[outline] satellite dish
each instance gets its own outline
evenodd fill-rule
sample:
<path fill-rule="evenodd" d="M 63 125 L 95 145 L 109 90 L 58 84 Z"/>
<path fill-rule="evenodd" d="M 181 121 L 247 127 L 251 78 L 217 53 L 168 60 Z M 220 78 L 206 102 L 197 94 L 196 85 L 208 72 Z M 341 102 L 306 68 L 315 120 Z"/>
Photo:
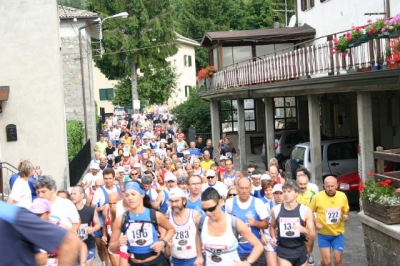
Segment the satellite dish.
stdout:
<path fill-rule="evenodd" d="M 294 27 L 296 23 L 296 15 L 292 15 L 289 22 L 288 27 Z"/>

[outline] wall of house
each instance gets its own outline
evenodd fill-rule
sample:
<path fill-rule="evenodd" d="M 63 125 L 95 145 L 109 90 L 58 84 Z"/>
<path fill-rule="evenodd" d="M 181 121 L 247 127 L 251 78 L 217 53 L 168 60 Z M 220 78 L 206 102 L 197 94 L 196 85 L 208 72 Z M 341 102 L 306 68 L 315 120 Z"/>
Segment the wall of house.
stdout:
<path fill-rule="evenodd" d="M 104 100 L 100 100 L 100 96 L 99 91 L 101 89 L 113 88 L 117 83 L 117 81 L 113 80 L 108 80 L 102 72 L 96 67 L 94 67 L 93 70 L 94 93 L 94 100 L 97 102 L 98 114 L 100 114 L 100 107 L 106 108 L 105 109 L 105 113 L 113 113 L 114 111 L 114 106 L 111 101 Z"/>
<path fill-rule="evenodd" d="M 197 77 L 195 62 L 195 51 L 194 46 L 186 43 L 178 42 L 179 46 L 178 52 L 173 56 L 167 59 L 176 69 L 176 73 L 178 74 L 177 86 L 175 89 L 175 91 L 168 100 L 168 104 L 170 108 L 172 108 L 182 103 L 186 100 L 189 95 L 188 88 L 185 92 L 185 86 L 196 86 L 196 75 Z M 185 65 L 185 56 L 191 56 L 192 66 Z"/>
<path fill-rule="evenodd" d="M 0 114 L 0 161 L 17 166 L 21 158 L 30 158 L 34 165 L 39 165 L 45 174 L 53 176 L 59 187 L 62 187 L 63 180 L 67 180 L 69 175 L 68 169 L 66 137 L 66 128 L 64 108 L 64 95 L 62 83 L 62 65 L 60 51 L 59 26 L 59 20 L 57 12 L 57 2 L 48 0 L 23 1 L 3 0 L 1 4 L 0 17 L 0 25 L 11 30 L 2 30 L 2 39 L 7 41 L 0 42 L 1 59 L 0 70 L 0 86 L 10 86 L 10 93 L 8 101 L 3 102 L 3 110 Z M 9 124 L 16 124 L 18 141 L 7 142 L 5 126 Z M 3 180 L 4 186 L 8 188 L 8 180 Z"/>
<path fill-rule="evenodd" d="M 378 18 L 383 18 L 383 15 L 363 15 L 367 13 L 385 12 L 384 4 L 385 0 L 367 0 L 359 1 L 337 0 L 328 0 L 322 3 L 318 0 L 313 1 L 315 2 L 315 6 L 304 11 L 300 10 L 302 0 L 297 0 L 297 6 L 299 7 L 298 14 L 298 25 L 302 25 L 306 23 L 316 29 L 316 38 L 330 34 L 351 29 L 351 26 L 365 25 L 369 19 L 374 21 Z M 397 0 L 390 0 L 391 17 L 400 12 L 400 6 Z"/>
<path fill-rule="evenodd" d="M 69 20 L 61 20 L 60 24 L 60 35 L 62 62 L 64 95 L 65 101 L 65 115 L 67 120 L 84 120 L 83 100 L 81 76 L 81 68 L 79 46 L 79 40 L 78 36 L 79 32 L 79 27 L 86 25 L 86 21 L 78 19 L 75 23 L 72 19 Z M 92 50 L 89 37 L 85 29 L 81 30 L 83 50 L 83 63 L 85 86 L 86 112 L 88 131 L 88 138 L 93 140 L 92 144 L 97 141 L 97 137 L 95 115 L 95 108 L 93 86 L 93 79 Z"/>

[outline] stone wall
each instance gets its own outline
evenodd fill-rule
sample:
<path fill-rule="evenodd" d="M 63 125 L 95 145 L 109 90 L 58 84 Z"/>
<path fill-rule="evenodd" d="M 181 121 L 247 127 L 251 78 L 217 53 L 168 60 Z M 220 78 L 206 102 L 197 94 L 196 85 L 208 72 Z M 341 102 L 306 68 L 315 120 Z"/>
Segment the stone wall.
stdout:
<path fill-rule="evenodd" d="M 366 215 L 362 212 L 360 212 L 359 217 L 362 224 L 364 235 L 364 239 L 367 256 L 368 264 L 370 266 L 375 266 L 379 265 L 386 266 L 396 266 L 400 265 L 400 225 L 387 225 L 378 221 L 371 217 Z"/>
<path fill-rule="evenodd" d="M 62 59 L 63 79 L 63 83 L 65 103 L 65 112 L 66 120 L 79 120 L 84 121 L 83 99 L 82 92 L 81 71 L 79 47 L 79 38 L 76 36 L 61 36 L 61 49 Z M 92 140 L 91 144 L 97 141 L 96 136 L 97 136 L 95 120 L 95 111 L 93 91 L 92 56 L 90 43 L 86 42 L 86 38 L 84 34 L 82 34 L 83 52 L 83 64 L 85 84 L 85 94 L 86 106 L 88 138 Z"/>

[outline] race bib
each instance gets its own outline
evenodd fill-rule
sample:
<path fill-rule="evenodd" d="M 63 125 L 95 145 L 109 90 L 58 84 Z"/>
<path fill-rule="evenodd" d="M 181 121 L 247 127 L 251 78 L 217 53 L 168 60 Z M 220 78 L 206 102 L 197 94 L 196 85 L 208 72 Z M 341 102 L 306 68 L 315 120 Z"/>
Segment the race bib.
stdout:
<path fill-rule="evenodd" d="M 130 166 L 129 165 L 125 165 L 123 166 L 124 168 L 124 173 L 125 175 L 129 175 L 130 170 Z"/>
<path fill-rule="evenodd" d="M 232 159 L 233 157 L 232 152 L 226 152 L 226 155 L 225 155 L 228 159 Z"/>
<path fill-rule="evenodd" d="M 131 246 L 135 246 L 138 247 L 151 244 L 153 243 L 153 235 L 152 224 L 150 223 L 131 223 L 128 228 L 128 240 Z"/>
<path fill-rule="evenodd" d="M 191 227 L 189 226 L 179 226 L 176 230 L 175 236 L 174 236 L 173 240 L 173 244 L 177 251 L 181 251 L 188 250 L 187 247 L 187 246 L 190 242 L 191 232 Z M 190 247 L 189 245 L 189 249 L 194 247 Z"/>
<path fill-rule="evenodd" d="M 340 222 L 341 212 L 341 210 L 338 206 L 338 208 L 334 208 L 326 209 L 325 212 L 326 220 L 326 224 L 335 224 Z"/>
<path fill-rule="evenodd" d="M 54 258 L 48 258 L 46 262 L 45 266 L 58 266 L 58 259 Z"/>
<path fill-rule="evenodd" d="M 126 144 L 123 148 L 124 153 L 125 152 L 129 152 L 129 146 L 127 145 Z"/>
<path fill-rule="evenodd" d="M 86 240 L 88 237 L 88 230 L 87 232 L 88 225 L 86 222 L 85 224 L 81 224 L 78 230 L 78 236 L 79 236 L 81 240 Z"/>
<path fill-rule="evenodd" d="M 287 218 L 283 217 L 279 219 L 279 223 L 280 237 L 291 238 L 296 238 L 300 237 L 300 232 L 293 229 L 294 225 L 300 225 L 300 218 Z"/>

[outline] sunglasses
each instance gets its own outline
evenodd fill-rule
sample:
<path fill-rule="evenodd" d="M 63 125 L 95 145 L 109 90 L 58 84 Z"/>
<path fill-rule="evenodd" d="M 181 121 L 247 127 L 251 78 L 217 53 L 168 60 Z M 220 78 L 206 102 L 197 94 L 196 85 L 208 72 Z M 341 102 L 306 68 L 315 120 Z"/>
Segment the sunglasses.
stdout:
<path fill-rule="evenodd" d="M 213 176 L 207 176 L 207 179 L 213 179 L 215 177 Z"/>
<path fill-rule="evenodd" d="M 228 194 L 229 197 L 233 196 L 237 196 L 237 194 Z"/>
<path fill-rule="evenodd" d="M 206 213 L 207 212 L 211 212 L 215 211 L 218 205 L 218 202 L 214 207 L 206 208 L 202 208 L 202 210 Z"/>
<path fill-rule="evenodd" d="M 153 167 L 153 165 L 146 165 L 146 167 Z"/>
<path fill-rule="evenodd" d="M 138 175 L 138 173 L 131 173 L 131 175 Z"/>

